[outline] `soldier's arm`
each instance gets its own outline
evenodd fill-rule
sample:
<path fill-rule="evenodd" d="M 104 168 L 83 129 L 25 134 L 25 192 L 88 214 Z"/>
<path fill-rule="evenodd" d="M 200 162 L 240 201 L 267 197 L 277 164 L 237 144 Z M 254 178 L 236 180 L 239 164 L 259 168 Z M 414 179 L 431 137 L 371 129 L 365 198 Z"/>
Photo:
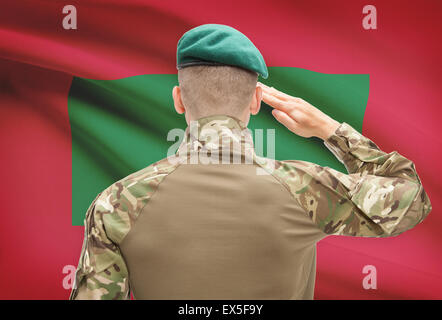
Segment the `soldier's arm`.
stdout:
<path fill-rule="evenodd" d="M 113 300 L 130 299 L 130 292 L 127 267 L 118 247 L 109 237 L 102 217 L 107 214 L 111 216 L 113 209 L 112 205 L 109 200 L 110 194 L 109 190 L 105 190 L 104 192 L 98 195 L 89 208 L 86 214 L 85 223 L 85 231 L 84 240 L 78 267 L 76 273 L 74 284 L 70 297 L 71 300 Z"/>
<path fill-rule="evenodd" d="M 263 86 L 263 97 L 265 102 L 276 108 L 273 113 L 276 119 L 292 131 L 302 136 L 316 136 L 324 139 L 326 145 L 345 165 L 350 174 L 344 174 L 332 169 L 301 161 L 283 161 L 275 172 L 287 185 L 291 192 L 318 227 L 328 234 L 378 237 L 395 236 L 413 227 L 424 219 L 431 210 L 431 205 L 412 162 L 396 152 L 386 153 L 382 151 L 371 141 L 346 124 L 340 124 L 303 100 L 286 95 L 274 89 Z"/>
<path fill-rule="evenodd" d="M 413 227 L 419 223 L 427 216 L 431 209 L 430 201 L 421 184 L 412 162 L 396 152 L 386 153 L 380 150 L 372 141 L 361 135 L 349 125 L 344 123 L 338 127 L 335 133 L 326 140 L 326 145 L 347 167 L 349 174 L 344 174 L 333 169 L 302 161 L 282 161 L 276 172 L 285 182 L 295 197 L 316 225 L 327 234 L 372 237 L 380 237 L 395 236 Z"/>
<path fill-rule="evenodd" d="M 83 246 L 74 284 L 70 299 L 130 299 L 130 285 L 128 268 L 119 247 L 123 240 L 130 230 L 141 211 L 153 195 L 164 178 L 179 166 L 180 161 L 173 162 L 167 157 L 116 182 L 97 196 L 87 211 L 85 221 L 85 233 Z"/>

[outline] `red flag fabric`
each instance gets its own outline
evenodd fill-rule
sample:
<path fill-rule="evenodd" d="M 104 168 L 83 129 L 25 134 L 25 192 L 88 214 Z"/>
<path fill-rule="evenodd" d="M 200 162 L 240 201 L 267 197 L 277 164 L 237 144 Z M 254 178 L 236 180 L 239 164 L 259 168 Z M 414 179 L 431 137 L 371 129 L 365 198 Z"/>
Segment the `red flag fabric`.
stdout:
<path fill-rule="evenodd" d="M 438 193 L 442 176 L 437 164 L 442 155 L 441 129 L 439 124 L 442 97 L 440 75 L 442 46 L 439 40 L 442 29 L 440 1 L 422 1 L 417 4 L 397 0 L 369 2 L 377 8 L 377 30 L 365 30 L 362 26 L 364 1 L 226 1 L 218 2 L 196 1 L 127 1 L 105 0 L 77 1 L 31 0 L 2 3 L 0 13 L 0 120 L 2 160 L 1 173 L 3 180 L 1 192 L 3 206 L 0 233 L 0 299 L 66 299 L 70 291 L 72 266 L 77 266 L 84 228 L 71 224 L 71 137 L 67 107 L 67 97 L 73 76 L 103 80 L 118 79 L 137 75 L 175 73 L 175 52 L 178 39 L 187 29 L 205 23 L 229 24 L 247 35 L 261 51 L 269 66 L 297 67 L 324 73 L 370 74 L 370 90 L 362 131 L 386 151 L 396 150 L 413 160 L 433 205 L 433 211 L 422 224 L 398 237 L 387 239 L 370 239 L 339 237 L 329 237 L 318 244 L 318 265 L 315 299 L 442 299 L 442 257 L 439 253 L 442 240 L 440 211 L 442 199 Z M 63 30 L 63 7 L 68 4 L 76 6 L 78 23 L 76 30 Z M 365 266 L 374 266 L 377 271 L 377 289 L 364 289 Z"/>

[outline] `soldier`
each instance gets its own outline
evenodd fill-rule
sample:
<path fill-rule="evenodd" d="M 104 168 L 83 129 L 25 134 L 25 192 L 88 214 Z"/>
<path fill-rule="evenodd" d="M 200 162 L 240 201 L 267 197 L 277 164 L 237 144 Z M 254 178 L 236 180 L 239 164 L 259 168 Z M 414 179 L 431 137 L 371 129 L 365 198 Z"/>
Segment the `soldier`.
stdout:
<path fill-rule="evenodd" d="M 177 153 L 157 162 L 114 183 L 97 196 L 86 213 L 84 241 L 71 299 L 129 299 L 131 291 L 136 299 L 313 299 L 316 262 L 316 243 L 328 235 L 341 235 L 365 237 L 389 237 L 398 235 L 420 223 L 430 213 L 431 205 L 412 162 L 396 152 L 386 153 L 346 123 L 338 123 L 304 100 L 286 94 L 257 82 L 259 75 L 266 79 L 268 72 L 262 55 L 247 37 L 231 27 L 211 24 L 199 26 L 185 33 L 179 41 L 177 49 L 178 86 L 172 89 L 176 112 L 185 115 L 189 127 Z M 247 128 L 250 116 L 259 113 L 261 99 L 273 108 L 273 116 L 295 134 L 305 137 L 315 136 L 324 140 L 325 145 L 347 168 L 348 174 L 307 162 L 294 160 L 280 161 L 258 157 L 253 151 L 253 143 Z M 268 174 L 258 174 L 257 168 Z M 188 161 L 196 156 L 196 161 Z"/>

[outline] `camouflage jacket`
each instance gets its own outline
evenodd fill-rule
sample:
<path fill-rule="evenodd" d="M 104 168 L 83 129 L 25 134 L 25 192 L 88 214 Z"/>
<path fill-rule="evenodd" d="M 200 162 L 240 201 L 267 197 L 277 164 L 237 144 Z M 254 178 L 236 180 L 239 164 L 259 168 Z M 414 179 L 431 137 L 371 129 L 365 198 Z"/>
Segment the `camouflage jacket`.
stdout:
<path fill-rule="evenodd" d="M 239 120 L 225 116 L 213 116 L 200 119 L 186 130 L 186 134 L 176 155 L 159 161 L 116 182 L 98 195 L 86 212 L 84 241 L 73 290 L 69 299 L 129 299 L 131 290 L 128 267 L 120 245 L 137 221 L 141 212 L 148 210 L 148 204 L 161 183 L 174 171 L 194 155 L 205 154 L 205 160 L 222 159 L 222 155 L 215 153 L 232 146 L 241 149 L 238 153 L 245 162 L 251 163 L 273 177 L 285 188 L 292 198 L 322 235 L 340 235 L 366 237 L 385 237 L 396 236 L 420 223 L 430 213 L 431 205 L 412 162 L 396 152 L 384 153 L 371 141 L 359 133 L 346 123 L 342 123 L 331 137 L 323 143 L 346 166 L 348 174 L 307 162 L 294 160 L 280 161 L 258 157 L 254 152 L 252 138 L 245 125 Z"/>

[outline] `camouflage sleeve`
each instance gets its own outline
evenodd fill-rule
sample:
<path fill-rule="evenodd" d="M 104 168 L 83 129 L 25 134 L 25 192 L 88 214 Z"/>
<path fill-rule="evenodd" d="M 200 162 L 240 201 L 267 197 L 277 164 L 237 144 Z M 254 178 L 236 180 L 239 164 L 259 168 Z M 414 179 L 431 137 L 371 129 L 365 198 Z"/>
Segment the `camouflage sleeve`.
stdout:
<path fill-rule="evenodd" d="M 108 236 L 103 218 L 103 214 L 109 214 L 112 210 L 109 200 L 111 193 L 110 188 L 98 195 L 89 208 L 86 214 L 85 223 L 85 231 L 83 245 L 72 291 L 70 296 L 70 300 L 113 300 L 130 299 L 130 292 L 127 267 L 118 247 Z"/>
<path fill-rule="evenodd" d="M 176 161 L 166 158 L 136 172 L 114 183 L 96 197 L 87 211 L 85 221 L 85 232 L 82 250 L 70 299 L 100 299 L 104 300 L 117 299 L 130 299 L 130 289 L 129 272 L 119 246 L 134 224 L 142 209 L 147 203 L 165 177 L 178 167 L 183 159 Z"/>
<path fill-rule="evenodd" d="M 333 169 L 301 161 L 283 161 L 279 170 L 285 179 L 292 193 L 317 226 L 327 234 L 372 237 L 380 237 L 395 236 L 407 230 L 412 228 L 423 220 L 431 210 L 431 205 L 428 197 L 423 188 L 413 163 L 396 152 L 388 153 L 383 152 L 371 141 L 359 133 L 348 124 L 343 122 L 325 144 L 346 167 L 349 174 L 344 174 Z"/>

